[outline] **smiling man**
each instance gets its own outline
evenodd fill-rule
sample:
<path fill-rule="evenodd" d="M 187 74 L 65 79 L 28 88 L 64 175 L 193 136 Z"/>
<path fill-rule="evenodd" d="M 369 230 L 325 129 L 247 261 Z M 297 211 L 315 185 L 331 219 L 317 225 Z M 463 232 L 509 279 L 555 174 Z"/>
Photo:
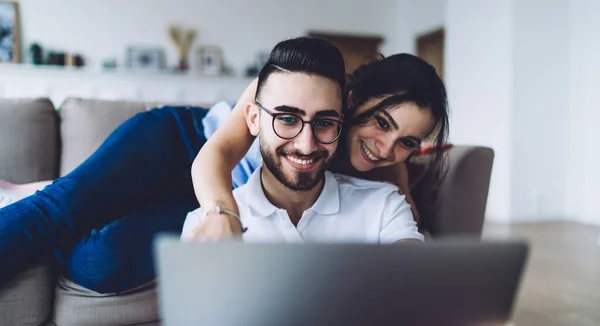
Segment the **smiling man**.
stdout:
<path fill-rule="evenodd" d="M 410 239 L 423 241 L 423 237 L 418 231 L 407 203 L 394 186 L 331 173 L 327 169 L 336 151 L 342 130 L 342 94 L 344 87 L 344 61 L 338 49 L 324 41 L 315 39 L 300 38 L 280 42 L 272 52 L 268 62 L 260 73 L 254 102 L 248 104 L 245 109 L 246 121 L 252 135 L 259 136 L 260 151 L 263 161 L 262 167 L 255 171 L 248 182 L 233 192 L 240 211 L 239 217 L 234 213 L 217 207 L 204 212 L 201 208 L 189 214 L 184 225 L 182 239 L 191 241 L 198 240 L 197 229 L 205 215 L 211 213 L 226 213 L 238 217 L 245 229 L 243 240 L 249 242 L 339 242 L 390 243 Z"/>

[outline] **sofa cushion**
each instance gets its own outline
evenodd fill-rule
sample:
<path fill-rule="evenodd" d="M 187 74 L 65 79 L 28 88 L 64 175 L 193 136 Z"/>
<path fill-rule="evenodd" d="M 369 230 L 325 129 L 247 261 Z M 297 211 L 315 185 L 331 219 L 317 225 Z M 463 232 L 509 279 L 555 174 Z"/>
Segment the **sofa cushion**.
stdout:
<path fill-rule="evenodd" d="M 101 294 L 82 287 L 67 279 L 60 277 L 56 288 L 55 303 L 53 321 L 59 326 L 83 326 L 87 325 L 102 326 L 112 326 L 151 323 L 158 321 L 159 317 L 156 283 L 152 282 L 132 290 L 116 294 Z"/>
<path fill-rule="evenodd" d="M 112 131 L 125 121 L 136 114 L 157 106 L 156 104 L 137 102 L 95 100 L 69 98 L 60 106 L 62 152 L 60 167 L 60 176 L 64 176 L 70 172 L 87 158 L 99 147 Z"/>
<path fill-rule="evenodd" d="M 0 288 L 0 326 L 25 325 L 40 325 L 49 317 L 52 305 L 54 284 L 53 274 L 51 268 L 46 266 L 36 266 L 28 269 L 19 274 L 12 280 Z"/>
<path fill-rule="evenodd" d="M 449 236 L 481 236 L 485 219 L 485 214 L 495 153 L 492 148 L 477 146 L 456 146 L 450 150 L 448 159 L 449 169 L 440 189 L 439 213 L 434 221 L 436 232 Z"/>
<path fill-rule="evenodd" d="M 58 118 L 55 108 L 49 99 L 0 99 L 0 178 L 15 183 L 25 183 L 56 179 L 58 172 Z"/>

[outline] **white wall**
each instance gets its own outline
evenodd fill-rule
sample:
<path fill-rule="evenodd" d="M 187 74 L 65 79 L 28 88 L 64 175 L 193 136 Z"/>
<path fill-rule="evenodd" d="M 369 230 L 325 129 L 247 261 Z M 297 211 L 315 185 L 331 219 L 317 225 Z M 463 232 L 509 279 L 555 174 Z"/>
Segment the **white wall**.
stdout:
<path fill-rule="evenodd" d="M 22 40 L 26 47 L 33 42 L 41 42 L 46 48 L 82 52 L 93 67 L 99 67 L 104 59 L 114 57 L 124 60 L 126 48 L 134 44 L 158 45 L 166 49 L 170 65 L 177 65 L 177 52 L 168 37 L 167 28 L 172 22 L 199 29 L 199 43 L 214 44 L 223 47 L 227 63 L 239 73 L 254 59 L 257 51 L 269 51 L 279 40 L 305 34 L 309 30 L 319 30 L 352 33 L 381 34 L 388 41 L 383 48 L 384 53 L 394 50 L 401 31 L 397 29 L 398 0 L 380 0 L 376 5 L 368 1 L 349 2 L 344 0 L 295 0 L 291 1 L 269 0 L 238 1 L 226 0 L 66 0 L 20 0 L 23 32 Z"/>
<path fill-rule="evenodd" d="M 457 144 L 467 144 L 489 146 L 495 150 L 495 158 L 487 210 L 487 217 L 497 221 L 508 221 L 510 217 L 510 189 L 512 153 L 511 149 L 513 80 L 512 1 L 498 0 L 485 1 L 473 0 L 448 0 L 446 18 L 445 81 L 447 85 L 451 109 L 450 142 Z"/>
<path fill-rule="evenodd" d="M 446 19 L 447 0 L 409 0 L 408 14 L 409 14 L 408 20 L 412 32 L 417 35 L 429 32 L 443 27 Z"/>
<path fill-rule="evenodd" d="M 563 219 L 567 215 L 600 217 L 597 208 L 592 207 L 593 199 L 600 198 L 600 192 L 595 189 L 600 177 L 600 170 L 591 168 L 600 159 L 598 152 L 589 151 L 583 155 L 582 139 L 593 139 L 592 131 L 600 117 L 593 99 L 599 82 L 592 80 L 600 74 L 600 47 L 592 34 L 600 29 L 597 19 L 600 13 L 600 4 L 596 0 L 594 8 L 588 8 L 594 0 L 578 0 L 579 6 L 566 0 L 548 0 L 542 4 L 536 0 L 495 0 L 491 1 L 453 0 L 448 2 L 446 21 L 446 79 L 452 111 L 451 130 L 451 142 L 465 144 L 477 144 L 492 147 L 496 153 L 488 203 L 487 217 L 491 220 L 513 222 Z M 571 10 L 575 5 L 581 13 L 574 18 Z M 572 28 L 570 23 L 574 20 L 578 21 Z M 575 51 L 583 53 L 580 57 Z"/>
<path fill-rule="evenodd" d="M 446 14 L 447 0 L 398 0 L 398 30 L 401 31 L 399 38 L 396 44 L 395 52 L 416 53 L 415 42 L 416 38 L 421 35 L 435 30 L 444 27 L 446 18 Z"/>
<path fill-rule="evenodd" d="M 562 219 L 566 212 L 566 205 L 569 134 L 569 0 L 546 0 L 542 6 L 538 0 L 515 0 L 513 10 L 513 91 L 511 187 L 511 219 L 516 221 L 544 219 Z"/>
<path fill-rule="evenodd" d="M 600 156 L 598 149 L 598 125 L 600 121 L 600 105 L 598 101 L 598 95 L 600 88 L 600 38 L 598 34 L 600 30 L 600 2 L 595 0 L 570 0 L 570 16 L 571 20 L 570 43 L 571 56 L 570 67 L 570 138 L 568 172 L 567 210 L 570 217 L 578 221 L 600 225 Z"/>

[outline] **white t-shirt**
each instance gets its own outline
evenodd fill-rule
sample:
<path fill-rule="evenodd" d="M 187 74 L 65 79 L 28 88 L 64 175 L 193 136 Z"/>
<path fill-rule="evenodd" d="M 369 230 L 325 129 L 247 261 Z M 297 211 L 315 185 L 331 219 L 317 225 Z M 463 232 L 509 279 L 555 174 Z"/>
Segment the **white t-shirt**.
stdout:
<path fill-rule="evenodd" d="M 233 194 L 239 208 L 242 224 L 249 229 L 243 235 L 244 242 L 293 242 L 297 243 L 312 242 L 380 243 L 387 244 L 403 239 L 415 239 L 423 241 L 423 236 L 419 233 L 411 212 L 410 206 L 405 200 L 405 196 L 398 194 L 398 188 L 392 185 L 355 178 L 329 172 L 325 172 L 325 184 L 321 193 L 312 207 L 304 212 L 297 226 L 293 225 L 286 211 L 275 206 L 266 198 L 262 188 L 260 174 L 262 168 L 258 168 L 251 176 L 248 183 L 234 190 Z M 190 233 L 200 222 L 203 213 L 201 208 L 189 213 L 183 226 L 182 239 L 188 239 Z"/>

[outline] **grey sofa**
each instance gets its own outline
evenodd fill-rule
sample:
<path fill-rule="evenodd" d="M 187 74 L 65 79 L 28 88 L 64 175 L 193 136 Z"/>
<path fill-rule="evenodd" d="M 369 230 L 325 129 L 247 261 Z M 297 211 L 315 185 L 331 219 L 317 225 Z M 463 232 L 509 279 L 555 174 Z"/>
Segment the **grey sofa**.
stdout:
<path fill-rule="evenodd" d="M 53 179 L 66 174 L 88 157 L 117 126 L 136 113 L 155 107 L 155 103 L 116 102 L 69 98 L 57 109 L 47 98 L 14 100 L 0 99 L 0 179 L 16 183 L 25 183 Z M 7 284 L 0 285 L 0 326 L 9 325 L 158 325 L 159 318 L 154 282 L 125 293 L 113 294 L 99 294 L 84 288 L 58 275 L 48 263 L 39 262 L 23 272 Z M 440 205 L 433 211 L 425 216 L 434 236 L 470 235 L 479 236 L 482 230 L 494 152 L 489 148 L 457 146 L 450 149 L 449 172 L 440 191 Z"/>

